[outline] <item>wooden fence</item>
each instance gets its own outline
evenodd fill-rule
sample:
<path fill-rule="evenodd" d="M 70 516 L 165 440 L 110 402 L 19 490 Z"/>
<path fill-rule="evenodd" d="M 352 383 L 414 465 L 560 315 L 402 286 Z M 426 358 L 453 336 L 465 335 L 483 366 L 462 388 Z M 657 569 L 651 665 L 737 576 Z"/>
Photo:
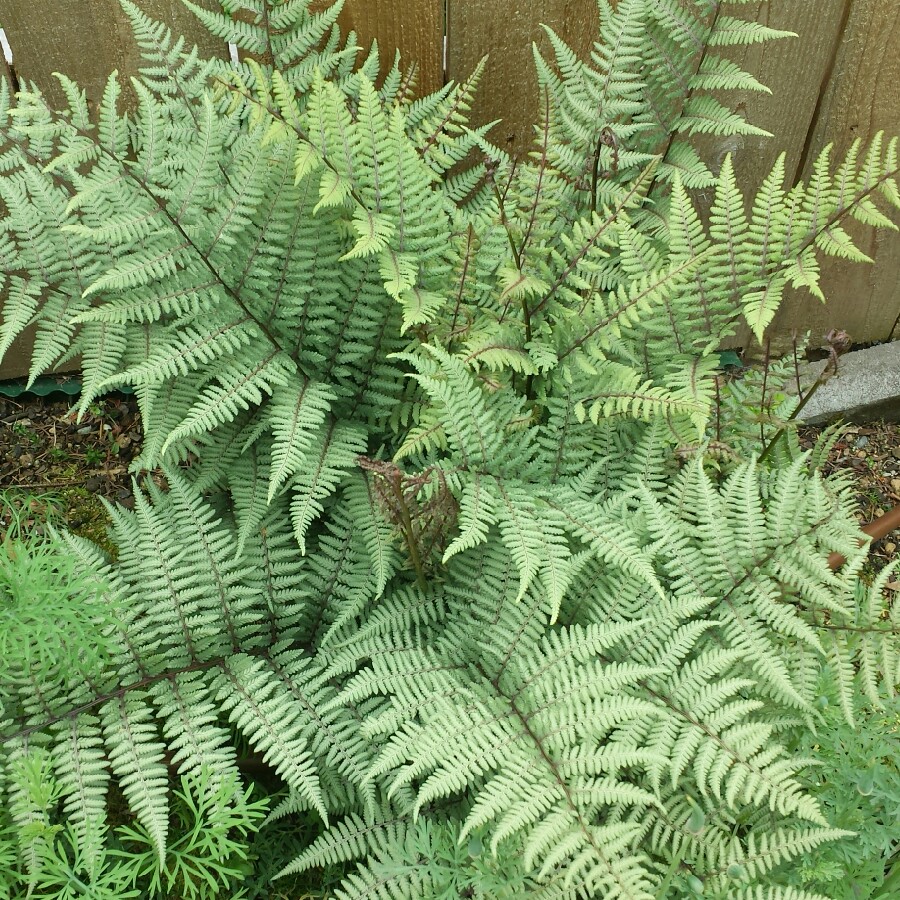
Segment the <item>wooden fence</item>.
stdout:
<path fill-rule="evenodd" d="M 840 155 L 857 136 L 868 140 L 878 129 L 900 135 L 900 0 L 771 0 L 741 8 L 770 26 L 799 33 L 798 39 L 738 49 L 732 56 L 771 87 L 774 95 L 732 94 L 728 99 L 754 122 L 777 135 L 774 141 L 755 138 L 707 142 L 703 149 L 715 160 L 732 151 L 743 185 L 760 183 L 782 148 L 787 152 L 788 173 L 795 178 L 805 178 L 818 152 L 831 141 Z M 480 97 L 479 119 L 503 119 L 492 138 L 515 153 L 526 147 L 537 105 L 530 43 L 547 46 L 541 23 L 549 24 L 583 54 L 588 50 L 596 32 L 596 0 L 346 0 L 341 23 L 357 31 L 364 45 L 376 38 L 386 60 L 398 46 L 405 61 L 417 61 L 419 89 L 426 91 L 467 75 L 482 56 L 489 53 L 489 64 Z M 52 91 L 52 71 L 65 71 L 96 97 L 109 71 L 129 72 L 136 64 L 135 48 L 117 0 L 0 0 L 0 21 L 12 50 L 12 67 L 19 78 L 32 79 Z M 782 338 L 796 330 L 820 335 L 831 327 L 843 327 L 858 342 L 900 338 L 900 235 L 850 229 L 861 235 L 860 245 L 876 262 L 872 268 L 828 261 L 823 282 L 831 302 L 825 307 L 801 294 L 791 297 L 775 326 Z M 177 0 L 137 0 L 150 17 L 165 21 L 208 52 L 226 54 L 228 49 L 209 37 Z M 22 354 L 0 368 L 0 379 L 22 372 Z M 213 9 L 217 0 L 199 0 Z"/>

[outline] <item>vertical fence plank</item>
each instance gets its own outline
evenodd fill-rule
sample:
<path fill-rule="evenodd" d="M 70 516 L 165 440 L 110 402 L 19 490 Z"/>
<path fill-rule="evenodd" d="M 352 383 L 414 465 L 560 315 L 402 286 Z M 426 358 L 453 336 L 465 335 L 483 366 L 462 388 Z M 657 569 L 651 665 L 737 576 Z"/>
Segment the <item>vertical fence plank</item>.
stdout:
<path fill-rule="evenodd" d="M 443 44 L 444 22 L 443 0 L 347 0 L 341 14 L 339 22 L 345 35 L 351 29 L 357 32 L 360 45 L 367 51 L 373 40 L 377 40 L 382 64 L 382 72 L 386 71 L 393 62 L 395 50 L 401 51 L 401 64 L 405 69 L 414 63 L 417 69 L 416 84 L 418 93 L 423 94 L 437 90 L 443 83 Z"/>
<path fill-rule="evenodd" d="M 96 102 L 100 97 L 109 72 L 119 70 L 127 87 L 127 76 L 134 73 L 138 64 L 138 55 L 129 24 L 116 0 L 0 0 L 0 24 L 6 32 L 13 54 L 13 67 L 21 82 L 35 81 L 53 105 L 64 103 L 63 95 L 52 73 L 59 71 L 71 77 L 85 89 L 89 101 Z M 177 34 L 184 34 L 190 44 L 197 43 L 203 53 L 221 55 L 228 51 L 222 42 L 209 35 L 181 3 L 170 0 L 145 0 L 140 5 L 147 15 L 165 23 Z M 201 5 L 218 8 L 213 0 L 200 0 Z"/>
<path fill-rule="evenodd" d="M 701 142 L 704 156 L 717 170 L 728 153 L 732 154 L 736 171 L 743 185 L 751 186 L 761 184 L 781 152 L 786 152 L 789 178 L 798 171 L 816 111 L 821 88 L 827 77 L 842 36 L 844 21 L 842 1 L 821 4 L 821 0 L 794 0 L 790 3 L 773 2 L 759 5 L 757 20 L 768 27 L 797 33 L 798 37 L 749 46 L 728 48 L 727 56 L 755 76 L 773 91 L 771 95 L 751 91 L 729 92 L 722 97 L 723 101 L 754 124 L 772 133 L 774 137 L 739 136 L 708 138 Z"/>
<path fill-rule="evenodd" d="M 541 24 L 549 25 L 580 54 L 586 55 L 598 35 L 598 17 L 596 0 L 534 0 L 530 2 L 490 0 L 448 0 L 448 76 L 455 81 L 465 79 L 484 55 L 490 56 L 476 105 L 476 124 L 503 119 L 490 135 L 496 144 L 514 154 L 528 152 L 533 136 L 532 126 L 539 120 L 540 107 L 532 53 L 532 41 L 545 53 L 550 45 Z"/>
<path fill-rule="evenodd" d="M 704 158 L 717 172 L 727 153 L 732 155 L 739 183 L 750 196 L 770 172 L 779 154 L 785 151 L 788 179 L 793 182 L 799 175 L 818 107 L 820 94 L 833 66 L 846 23 L 844 0 L 822 4 L 820 0 L 794 0 L 790 3 L 762 3 L 756 12 L 756 21 L 776 29 L 794 32 L 799 36 L 757 45 L 728 48 L 725 55 L 756 76 L 772 91 L 771 95 L 751 91 L 729 92 L 720 96 L 724 103 L 754 124 L 772 133 L 772 138 L 752 136 L 702 137 L 695 141 Z M 753 342 L 749 328 L 742 327 L 731 343 L 737 346 L 747 346 Z M 707 211 L 712 201 L 711 192 L 700 192 L 701 207 Z M 805 300 L 796 292 L 784 306 L 802 304 Z"/>
<path fill-rule="evenodd" d="M 793 0 L 789 3 L 772 1 L 758 4 L 756 20 L 773 28 L 797 32 L 797 38 L 729 50 L 728 56 L 772 88 L 772 97 L 752 92 L 736 92 L 727 96 L 732 108 L 775 136 L 769 139 L 750 136 L 700 140 L 703 155 L 716 167 L 731 152 L 739 179 L 750 193 L 761 183 L 782 151 L 786 153 L 788 179 L 808 179 L 812 163 L 827 143 L 835 143 L 835 158 L 842 156 L 856 136 L 868 141 L 879 130 L 900 135 L 900 103 L 896 86 L 900 81 L 900 4 L 876 0 Z M 788 291 L 781 313 L 773 324 L 776 351 L 788 346 L 793 332 L 810 332 L 815 345 L 830 327 L 843 327 L 859 342 L 900 337 L 900 237 L 892 233 L 871 231 L 852 222 L 848 229 L 858 237 L 859 246 L 876 261 L 872 267 L 830 259 L 823 264 L 822 284 L 829 303 L 824 306 L 804 291 Z M 737 335 L 736 344 L 750 344 L 749 328 Z M 891 217 L 900 225 L 900 215 L 894 210 Z"/>
<path fill-rule="evenodd" d="M 883 0 L 852 0 L 849 4 L 846 27 L 829 81 L 824 87 L 810 137 L 808 154 L 801 177 L 808 178 L 812 162 L 826 145 L 834 142 L 836 159 L 842 156 L 857 136 L 867 143 L 881 129 L 889 136 L 900 134 L 900 4 Z M 897 326 L 900 309 L 900 236 L 851 224 L 848 229 L 857 239 L 857 245 L 876 262 L 873 266 L 852 265 L 829 259 L 822 272 L 824 292 L 835 301 L 827 307 L 805 299 L 790 304 L 776 324 L 780 331 L 812 329 L 814 336 L 834 326 L 846 329 L 855 341 L 887 340 Z M 892 211 L 893 221 L 900 226 L 900 213 Z"/>
<path fill-rule="evenodd" d="M 63 103 L 63 95 L 52 75 L 57 70 L 79 81 L 93 100 L 99 96 L 107 74 L 121 65 L 118 56 L 118 22 L 112 26 L 113 4 L 109 2 L 105 22 L 98 18 L 99 8 L 90 0 L 68 0 L 58 3 L 43 3 L 26 0 L 1 0 L 0 5 L 0 24 L 6 31 L 13 53 L 13 65 L 22 86 L 31 81 L 36 82 L 50 102 L 56 105 Z"/>
<path fill-rule="evenodd" d="M 769 2 L 758 6 L 758 21 L 775 28 L 797 32 L 797 38 L 729 50 L 728 56 L 772 88 L 772 97 L 751 92 L 729 93 L 725 103 L 774 135 L 771 139 L 746 136 L 701 139 L 703 156 L 716 167 L 731 152 L 740 182 L 750 193 L 764 180 L 780 152 L 785 151 L 789 180 L 808 178 L 812 162 L 827 143 L 834 142 L 836 156 L 842 155 L 857 135 L 867 141 L 878 129 L 900 134 L 900 109 L 895 88 L 900 71 L 900 6 L 877 0 L 794 0 L 790 3 Z M 809 331 L 814 345 L 830 327 L 846 328 L 857 341 L 888 339 L 900 309 L 900 237 L 857 227 L 861 249 L 878 260 L 875 268 L 828 259 L 823 266 L 823 289 L 829 301 L 825 307 L 804 291 L 789 291 L 773 329 L 776 351 L 790 342 L 791 333 Z M 749 329 L 742 329 L 733 343 L 746 346 L 751 342 Z M 712 198 L 702 197 L 704 207 Z"/>

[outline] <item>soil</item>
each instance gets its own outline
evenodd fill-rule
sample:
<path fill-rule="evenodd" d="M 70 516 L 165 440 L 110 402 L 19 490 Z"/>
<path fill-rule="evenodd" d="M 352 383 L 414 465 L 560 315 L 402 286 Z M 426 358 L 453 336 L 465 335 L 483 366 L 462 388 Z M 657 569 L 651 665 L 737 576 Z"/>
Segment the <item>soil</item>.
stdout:
<path fill-rule="evenodd" d="M 116 395 L 100 399 L 79 419 L 71 409 L 72 397 L 56 394 L 45 397 L 25 395 L 12 399 L 0 396 L 0 536 L 14 518 L 27 528 L 41 529 L 45 519 L 62 520 L 73 531 L 112 549 L 106 538 L 107 515 L 100 497 L 132 508 L 134 503 L 132 475 L 128 471 L 131 462 L 140 453 L 141 427 L 137 404 L 133 397 Z"/>
<path fill-rule="evenodd" d="M 105 531 L 107 516 L 100 497 L 132 508 L 134 484 L 128 467 L 140 451 L 141 429 L 137 404 L 133 396 L 112 395 L 99 399 L 79 420 L 71 409 L 72 398 L 56 394 L 45 397 L 24 395 L 14 400 L 0 396 L 0 537 L 14 516 L 23 520 L 23 525 L 40 529 L 49 514 L 65 522 L 70 529 L 110 548 Z M 857 486 L 859 523 L 866 524 L 900 503 L 900 424 L 879 423 L 847 427 L 834 447 L 825 469 L 828 474 L 845 468 L 852 472 Z M 899 557 L 900 532 L 895 532 L 873 545 L 871 560 L 874 571 Z M 800 431 L 801 442 L 810 448 L 822 432 L 811 426 Z M 891 583 L 892 590 L 900 591 L 900 576 Z"/>
<path fill-rule="evenodd" d="M 873 423 L 859 426 L 845 426 L 823 469 L 828 475 L 845 469 L 852 473 L 856 487 L 857 515 L 861 525 L 870 523 L 900 503 L 900 423 Z M 900 531 L 895 531 L 872 545 L 870 556 L 871 567 L 875 572 L 900 557 Z M 810 448 L 822 432 L 820 428 L 806 427 L 800 431 L 801 444 Z M 900 574 L 890 583 L 893 591 L 900 591 Z"/>

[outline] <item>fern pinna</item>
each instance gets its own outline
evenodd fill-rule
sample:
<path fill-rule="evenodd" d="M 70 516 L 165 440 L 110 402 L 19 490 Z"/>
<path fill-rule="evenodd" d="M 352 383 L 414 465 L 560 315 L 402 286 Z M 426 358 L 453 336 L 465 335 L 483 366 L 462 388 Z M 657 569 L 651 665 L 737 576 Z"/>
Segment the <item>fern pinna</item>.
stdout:
<path fill-rule="evenodd" d="M 187 3 L 210 30 L 243 50 L 243 62 L 204 60 L 128 0 L 121 0 L 144 59 L 127 87 L 113 73 L 96 111 L 64 76 L 67 109 L 50 109 L 36 85 L 2 99 L 3 352 L 31 321 L 37 328 L 31 378 L 78 353 L 83 362 L 82 410 L 106 390 L 133 387 L 147 434 L 137 471 L 159 470 L 166 487 L 147 479 L 132 511 L 110 508 L 116 557 L 65 533 L 54 544 L 94 586 L 54 582 L 57 599 L 32 637 L 11 625 L 2 696 L 4 895 L 124 897 L 270 890 L 252 880 L 248 848 L 265 806 L 271 833 L 300 835 L 269 869 L 285 878 L 324 867 L 339 898 L 566 897 L 812 900 L 820 894 L 797 883 L 788 862 L 842 836 L 815 799 L 809 759 L 788 751 L 816 729 L 825 690 L 849 719 L 892 694 L 899 677 L 898 612 L 856 578 L 864 557 L 846 483 L 817 473 L 818 458 L 789 437 L 760 452 L 791 416 L 791 400 L 774 405 L 764 382 L 756 413 L 745 408 L 758 382 L 721 373 L 717 349 L 745 321 L 760 340 L 790 286 L 821 294 L 821 256 L 861 257 L 841 223 L 891 226 L 877 199 L 898 207 L 896 140 L 857 144 L 836 168 L 826 151 L 808 183 L 786 188 L 783 158 L 754 197 L 741 192 L 730 158 L 714 173 L 689 142 L 695 134 L 759 133 L 720 100 L 722 90 L 765 90 L 719 48 L 786 37 L 709 0 L 599 0 L 600 39 L 585 62 L 551 32 L 552 59 L 535 55 L 544 110 L 529 158 L 512 160 L 466 119 L 482 73 L 421 98 L 397 63 L 380 79 L 378 53 L 365 55 L 334 26 L 340 3 L 323 10 L 305 0 L 222 2 L 222 14 Z M 17 660 L 72 654 L 62 630 L 70 620 L 96 632 L 98 651 L 78 664 L 21 666 Z M 13 577 L 0 585 L 11 624 L 36 615 Z M 690 193 L 701 186 L 715 195 L 705 222 Z M 123 825 L 110 818 L 113 802 L 129 809 Z M 838 573 L 826 561 L 836 551 L 849 561 Z"/>

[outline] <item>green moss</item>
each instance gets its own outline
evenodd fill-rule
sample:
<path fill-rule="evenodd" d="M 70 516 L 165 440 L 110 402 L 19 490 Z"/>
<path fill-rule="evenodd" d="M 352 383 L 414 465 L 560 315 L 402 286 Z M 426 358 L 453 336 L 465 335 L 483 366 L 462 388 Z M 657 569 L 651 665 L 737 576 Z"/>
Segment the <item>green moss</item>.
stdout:
<path fill-rule="evenodd" d="M 88 538 L 103 548 L 114 559 L 116 555 L 116 547 L 110 540 L 106 530 L 110 520 L 105 508 L 99 498 L 81 486 L 72 486 L 41 494 L 13 487 L 0 492 L 0 507 L 3 511 L 0 521 L 0 539 L 7 529 L 25 532 L 40 531 L 45 522 L 65 528 L 75 534 Z"/>
<path fill-rule="evenodd" d="M 110 519 L 100 499 L 83 487 L 75 486 L 61 489 L 57 492 L 60 498 L 61 516 L 67 528 L 73 533 L 89 539 L 104 549 L 114 559 L 116 555 L 116 546 L 110 541 L 107 531 Z"/>

